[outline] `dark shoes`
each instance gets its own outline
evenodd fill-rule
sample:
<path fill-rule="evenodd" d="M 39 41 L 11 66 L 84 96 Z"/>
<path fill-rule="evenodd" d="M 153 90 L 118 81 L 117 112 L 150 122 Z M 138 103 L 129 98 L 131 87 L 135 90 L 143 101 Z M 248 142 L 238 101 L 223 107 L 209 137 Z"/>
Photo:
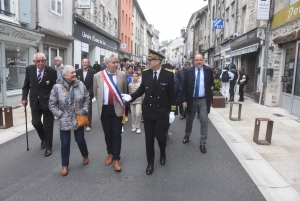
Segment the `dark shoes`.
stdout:
<path fill-rule="evenodd" d="M 206 150 L 205 145 L 200 145 L 200 150 L 202 153 L 206 153 Z"/>
<path fill-rule="evenodd" d="M 45 155 L 44 153 L 45 157 L 46 157 L 50 156 L 52 153 L 52 151 L 50 147 L 49 149 L 46 149 L 45 151 Z"/>
<path fill-rule="evenodd" d="M 146 169 L 146 173 L 147 175 L 151 175 L 153 173 L 154 169 L 153 163 L 152 165 L 148 165 Z"/>
<path fill-rule="evenodd" d="M 41 149 L 45 149 L 45 141 L 42 141 L 41 144 Z"/>
<path fill-rule="evenodd" d="M 189 140 L 189 136 L 185 136 L 183 140 L 183 144 L 186 144 Z"/>
<path fill-rule="evenodd" d="M 240 102 L 244 102 L 244 100 L 237 100 Z"/>
<path fill-rule="evenodd" d="M 163 165 L 165 164 L 166 160 L 166 154 L 160 154 L 160 164 Z"/>

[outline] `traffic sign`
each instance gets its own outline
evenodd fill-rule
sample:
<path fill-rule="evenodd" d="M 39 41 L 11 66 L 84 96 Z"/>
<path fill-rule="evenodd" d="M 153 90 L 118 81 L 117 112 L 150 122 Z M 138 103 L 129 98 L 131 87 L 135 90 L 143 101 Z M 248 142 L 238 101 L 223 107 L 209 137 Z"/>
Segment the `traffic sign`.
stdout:
<path fill-rule="evenodd" d="M 223 29 L 224 24 L 224 20 L 219 18 L 214 18 L 212 22 L 213 28 L 214 30 L 219 29 Z"/>

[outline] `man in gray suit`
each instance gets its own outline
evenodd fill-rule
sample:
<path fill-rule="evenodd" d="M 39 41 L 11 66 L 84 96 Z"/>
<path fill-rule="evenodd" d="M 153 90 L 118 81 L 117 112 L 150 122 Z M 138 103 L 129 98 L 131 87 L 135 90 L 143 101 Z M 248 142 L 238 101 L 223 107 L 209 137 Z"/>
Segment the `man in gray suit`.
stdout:
<path fill-rule="evenodd" d="M 121 171 L 122 168 L 120 162 L 121 141 L 122 125 L 122 119 L 124 114 L 124 110 L 122 105 L 118 101 L 115 91 L 118 90 L 120 94 L 127 92 L 127 84 L 126 75 L 123 71 L 118 71 L 118 56 L 113 53 L 109 53 L 104 57 L 104 61 L 107 68 L 104 70 L 94 75 L 93 87 L 94 95 L 97 101 L 98 110 L 99 116 L 101 120 L 104 132 L 108 155 L 105 161 L 106 165 L 109 165 L 113 163 L 114 170 Z M 111 85 L 107 84 L 106 80 L 110 80 Z M 116 90 L 111 90 L 114 85 Z M 119 97 L 122 103 L 121 94 Z"/>

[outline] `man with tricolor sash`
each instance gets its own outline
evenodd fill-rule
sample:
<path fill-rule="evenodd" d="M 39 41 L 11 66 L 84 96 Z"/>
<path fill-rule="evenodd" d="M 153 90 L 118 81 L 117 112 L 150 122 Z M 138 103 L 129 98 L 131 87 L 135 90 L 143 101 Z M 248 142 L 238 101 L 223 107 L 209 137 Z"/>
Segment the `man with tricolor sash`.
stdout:
<path fill-rule="evenodd" d="M 142 106 L 142 110 L 144 122 L 144 127 L 146 138 L 146 148 L 148 165 L 146 169 L 146 174 L 151 175 L 154 170 L 154 162 L 155 154 L 154 146 L 155 138 L 157 139 L 160 150 L 160 164 L 164 165 L 166 161 L 166 134 L 168 130 L 169 124 L 173 122 L 175 118 L 174 113 L 176 109 L 174 90 L 174 77 L 173 73 L 161 68 L 161 63 L 164 58 L 164 56 L 159 53 L 149 49 L 148 60 L 149 69 L 144 70 L 143 74 L 143 78 L 139 88 L 135 92 L 130 95 L 122 94 L 123 99 L 126 101 L 133 101 L 137 98 L 145 94 Z"/>
<path fill-rule="evenodd" d="M 97 101 L 98 111 L 101 121 L 105 137 L 108 155 L 105 161 L 105 165 L 111 165 L 113 162 L 113 168 L 117 171 L 121 171 L 120 157 L 122 137 L 121 136 L 122 130 L 122 126 L 124 122 L 124 116 L 125 110 L 121 95 L 121 93 L 126 93 L 127 89 L 127 82 L 125 73 L 117 70 L 118 66 L 118 56 L 114 53 L 109 53 L 104 57 L 104 61 L 107 68 L 99 72 L 94 75 L 93 88 L 94 95 Z"/>

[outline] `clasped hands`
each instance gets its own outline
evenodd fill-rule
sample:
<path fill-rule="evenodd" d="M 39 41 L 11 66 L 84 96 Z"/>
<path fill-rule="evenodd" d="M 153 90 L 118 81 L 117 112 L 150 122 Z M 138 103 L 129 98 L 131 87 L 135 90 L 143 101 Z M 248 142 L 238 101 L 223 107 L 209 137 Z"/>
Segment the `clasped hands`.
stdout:
<path fill-rule="evenodd" d="M 121 94 L 122 98 L 124 102 L 128 102 L 132 100 L 132 97 L 130 95 L 126 94 Z M 175 117 L 174 112 L 170 112 L 169 117 L 169 122 L 170 124 L 174 122 L 173 121 L 175 120 Z"/>

